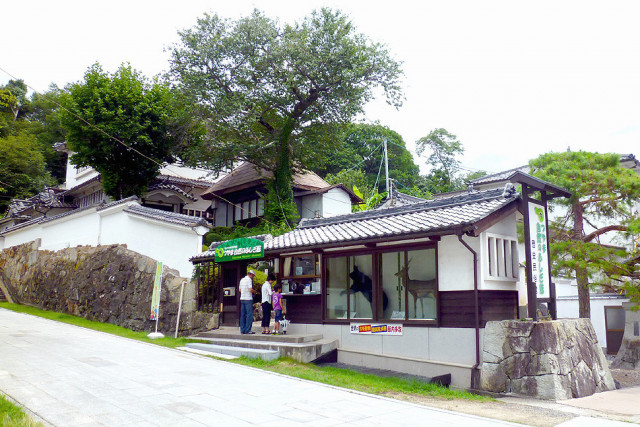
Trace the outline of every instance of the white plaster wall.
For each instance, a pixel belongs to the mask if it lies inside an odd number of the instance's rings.
[[[35,226],[26,227],[7,234],[4,237],[4,248],[15,246],[29,242],[37,239],[42,237],[42,229],[40,225],[33,225]]]
[[[4,247],[9,247],[41,239],[41,249],[56,250],[80,245],[117,244],[126,244],[129,249],[163,262],[167,266],[178,270],[181,276],[190,278],[193,270],[193,265],[189,262],[189,258],[202,252],[202,237],[190,228],[146,219],[140,219],[121,210],[126,206],[122,205],[107,211],[97,212],[93,209],[66,216],[55,221],[29,226],[4,235]]]
[[[515,269],[518,273],[518,278],[514,279],[509,279],[505,278],[495,279],[488,277],[488,267],[489,263],[488,259],[487,238],[488,234],[502,238],[512,239],[517,242],[516,213],[513,213],[506,218],[490,227],[482,233],[480,237],[479,266],[479,289],[484,290],[506,290],[518,291],[518,281],[520,277],[520,269],[518,264]],[[523,250],[523,245],[517,244],[517,255],[515,259],[520,260],[522,256],[521,253],[521,247]]]
[[[340,188],[333,188],[322,195],[322,209],[321,214],[324,218],[340,215],[351,213],[351,201],[349,196],[345,191]]]
[[[57,250],[80,245],[89,245],[96,246],[98,242],[97,230],[99,229],[99,217],[93,208],[89,210],[81,212],[72,216],[72,220],[67,216],[55,221],[44,223],[41,227],[42,233],[41,238],[42,240],[41,249],[50,250]]]
[[[323,200],[322,195],[318,194],[312,194],[300,198],[299,205],[299,210],[301,218],[314,218],[316,211],[320,217],[323,213]]]
[[[99,174],[97,171],[90,167],[78,173],[78,169],[75,165],[71,164],[69,160],[73,153],[69,153],[69,156],[67,162],[66,177],[65,188],[68,189],[72,188],[93,178]]]
[[[444,236],[438,244],[438,281],[439,291],[448,291],[473,290],[474,286],[474,282],[473,255],[466,247],[461,244],[456,236]],[[463,240],[477,252],[479,252],[479,238],[464,236]]]
[[[129,249],[163,262],[167,266],[178,270],[181,276],[190,278],[193,271],[193,265],[189,262],[189,258],[202,252],[202,237],[197,235],[194,231],[185,227],[173,226],[166,224],[161,225],[157,222],[130,215],[120,213],[102,217],[101,238],[101,244],[106,245],[120,243],[126,243]]]
[[[289,329],[290,333],[307,333],[322,334],[325,339],[335,339],[339,341],[339,348],[389,356],[412,358],[436,362],[472,366],[475,362],[475,328],[459,328],[409,327],[405,325],[401,336],[352,334],[348,325],[320,325],[290,324]],[[482,350],[482,338],[484,330],[480,329],[480,347]]]

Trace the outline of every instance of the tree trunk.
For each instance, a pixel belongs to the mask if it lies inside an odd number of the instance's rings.
[[[576,278],[578,291],[579,315],[580,318],[590,318],[590,306],[589,283],[587,267],[575,267]],[[583,214],[582,207],[579,203],[575,203],[573,207],[573,239],[576,241],[583,241]]]
[[[274,178],[271,183],[267,197],[267,204],[265,207],[265,217],[267,220],[278,224],[283,222],[290,227],[298,216],[296,205],[293,199],[291,155],[289,141],[296,122],[294,119],[288,119],[285,123],[278,138],[277,145],[278,155],[274,172]]]

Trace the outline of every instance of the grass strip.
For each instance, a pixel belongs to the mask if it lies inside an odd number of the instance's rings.
[[[400,393],[411,395],[429,396],[444,399],[463,399],[479,401],[494,401],[491,397],[477,395],[466,391],[453,389],[415,380],[392,377],[382,377],[372,374],[362,373],[348,369],[301,363],[289,358],[282,358],[272,361],[266,361],[259,359],[253,359],[242,357],[230,361],[230,362],[279,373],[285,375],[373,394],[382,395],[392,393]]]
[[[147,337],[148,332],[138,332],[116,325],[89,320],[81,317],[41,309],[29,306],[14,304],[6,302],[0,302],[0,308],[5,308],[13,311],[37,316],[69,324],[107,333],[123,337],[171,348],[183,347],[187,342],[208,342],[195,340],[183,337],[175,338],[167,336],[163,338],[151,339]]]
[[[13,403],[0,394],[0,426],[7,427],[39,427],[44,425],[42,423],[33,421],[19,406]]]
[[[289,376],[374,394],[382,395],[392,393],[437,397],[443,399],[463,399],[479,401],[492,401],[492,398],[458,390],[418,381],[392,377],[381,377],[371,374],[362,373],[347,369],[301,363],[289,358],[282,358],[272,361],[242,357],[233,360],[219,359],[230,362],[274,372]],[[189,342],[205,342],[182,337],[178,338],[168,337],[153,339],[148,338],[146,332],[137,332],[115,325],[93,321],[80,317],[67,314],[48,311],[33,307],[3,302],[0,307],[24,313],[91,329],[170,348],[182,347]]]

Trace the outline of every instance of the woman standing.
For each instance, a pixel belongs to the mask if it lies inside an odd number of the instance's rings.
[[[272,306],[271,301],[273,292],[272,285],[276,281],[275,275],[272,273],[268,275],[267,279],[262,286],[262,330],[263,328],[262,334],[270,334],[269,329],[271,314]]]

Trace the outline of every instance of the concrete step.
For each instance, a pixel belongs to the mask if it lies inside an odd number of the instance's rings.
[[[299,335],[291,334],[269,335],[261,333],[261,328],[254,328],[253,331],[256,334],[241,334],[237,328],[228,329],[218,329],[199,333],[191,337],[199,339],[205,338],[218,339],[228,339],[254,341],[274,341],[290,343],[303,343],[316,341],[323,338],[321,334]]]
[[[245,356],[249,358],[259,358],[263,360],[274,360],[280,357],[280,352],[276,350],[250,348],[223,346],[214,344],[192,343],[187,343],[185,347],[211,353],[217,353],[239,357],[241,356]]]
[[[201,333],[189,338],[207,341],[212,344],[204,344],[217,346],[221,348],[231,348],[252,349],[268,351],[277,351],[280,357],[290,357],[298,361],[306,363],[310,363],[328,353],[337,349],[338,341],[334,339],[325,339],[320,335],[263,335],[259,334],[251,335],[221,333],[222,338],[212,337],[209,335],[216,335],[220,336],[220,334]]]

